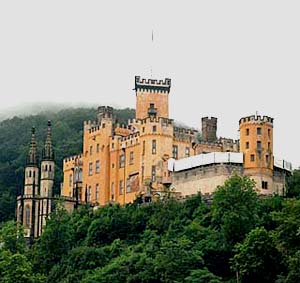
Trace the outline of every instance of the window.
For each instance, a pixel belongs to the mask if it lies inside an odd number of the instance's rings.
[[[100,200],[99,199],[99,184],[96,184],[95,197],[96,201]]]
[[[186,147],[185,152],[185,156],[188,157],[190,156],[190,148],[188,147]]]
[[[53,171],[52,170],[52,166],[50,164],[49,166],[49,172]]]
[[[262,145],[261,141],[257,141],[257,150],[262,150]]]
[[[271,131],[272,130],[268,129],[268,136],[270,139],[271,135]]]
[[[48,171],[48,165],[45,165],[45,171]]]
[[[30,169],[29,174],[30,179],[32,175],[31,170]]]
[[[153,133],[157,132],[157,126],[155,124],[153,127]]]
[[[156,140],[152,140],[152,154],[156,154]]]
[[[72,187],[73,180],[73,176],[71,173],[69,176],[69,187]]]
[[[250,159],[251,162],[254,162],[255,160],[255,155],[253,154],[251,154]]]
[[[90,203],[91,199],[91,186],[89,186],[87,192],[87,201],[89,201]]]
[[[125,166],[125,155],[123,154],[121,155],[120,156],[119,163],[119,167],[122,168]]]
[[[93,149],[91,145],[89,149],[89,154],[92,155]]]
[[[152,103],[150,103],[150,107],[151,109],[155,108],[155,105]]]
[[[262,189],[268,189],[268,182],[266,181],[262,181]]]
[[[25,209],[25,226],[27,226],[27,228],[30,224],[30,207],[27,205]]]
[[[249,149],[249,142],[246,142],[246,149]]]
[[[129,160],[130,165],[133,165],[134,163],[134,153],[132,150],[130,153],[130,162]]]
[[[271,150],[271,145],[269,141],[268,144],[268,150]]]
[[[261,127],[258,127],[257,130],[257,135],[261,135],[262,131]]]
[[[152,166],[151,174],[151,178],[152,182],[155,182],[156,180],[156,166]]]
[[[115,190],[115,185],[113,181],[111,184],[111,199],[114,200]]]
[[[100,151],[100,144],[97,144],[96,150],[98,154]]]
[[[143,134],[145,131],[145,127],[143,127],[142,130]]]
[[[112,149],[114,149],[114,143],[112,143]]]
[[[246,131],[246,136],[249,136],[250,132],[249,128],[247,128]]]
[[[98,159],[95,164],[95,173],[99,173],[100,171],[100,162]]]
[[[92,174],[92,170],[93,164],[91,161],[89,164],[89,176],[93,175]]]
[[[178,146],[177,145],[173,145],[173,158],[176,159],[178,158]]]
[[[130,180],[128,179],[126,182],[126,192],[129,193],[131,192]]]
[[[267,153],[266,158],[266,163],[269,163],[269,155]]]
[[[124,186],[124,181],[122,180],[120,180],[119,187],[119,194],[122,195],[123,194]]]
[[[142,155],[145,155],[145,151],[146,143],[147,142],[143,141],[143,146]]]

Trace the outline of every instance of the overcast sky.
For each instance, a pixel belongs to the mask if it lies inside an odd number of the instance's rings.
[[[67,103],[74,105],[85,103],[107,104],[122,107],[135,107],[134,76],[151,77],[161,79],[168,77],[172,79],[172,85],[170,97],[170,116],[190,126],[200,127],[201,116],[214,116],[218,118],[218,135],[238,139],[238,122],[241,117],[257,113],[274,117],[274,155],[293,162],[294,167],[300,166],[299,145],[300,136],[298,123],[300,114],[299,98],[300,88],[300,1],[174,1],[111,1],[0,1],[0,113],[13,106],[38,102]],[[154,43],[150,40],[154,30]]]

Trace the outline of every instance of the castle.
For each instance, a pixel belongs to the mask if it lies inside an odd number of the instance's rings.
[[[83,152],[77,155],[65,158],[63,163],[64,178],[61,187],[61,196],[65,198],[65,205],[71,210],[82,202],[87,202],[96,206],[111,203],[127,204],[139,198],[145,202],[149,202],[156,198],[161,198],[171,191],[178,197],[184,197],[195,193],[210,194],[230,176],[235,172],[249,176],[255,180],[258,194],[285,194],[285,176],[291,173],[291,164],[283,160],[276,159],[273,155],[273,119],[266,116],[252,116],[241,118],[239,122],[240,140],[217,137],[217,118],[202,117],[201,139],[197,138],[199,134],[195,129],[177,127],[169,116],[169,96],[171,88],[171,80],[141,79],[138,75],[135,79],[136,107],[136,117],[125,126],[117,123],[112,107],[98,107],[97,121],[84,121],[83,144]],[[18,220],[27,227],[30,235],[39,236],[46,217],[51,209],[54,172],[54,157],[51,141],[51,127],[49,123],[47,137],[41,165],[41,176],[39,180],[39,168],[37,158],[35,137],[33,132],[25,173],[25,181],[24,192],[18,198],[18,206],[17,210]],[[35,220],[31,220],[32,212],[39,217]]]

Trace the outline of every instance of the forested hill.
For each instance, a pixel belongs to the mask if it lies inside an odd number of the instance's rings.
[[[13,218],[14,214],[16,195],[18,191],[23,186],[23,177],[25,158],[28,151],[31,135],[31,128],[35,125],[37,135],[38,145],[40,154],[45,140],[48,119],[52,120],[53,130],[53,140],[57,165],[56,170],[55,187],[57,191],[62,177],[62,159],[67,156],[79,153],[82,149],[82,142],[83,120],[96,120],[97,108],[75,108],[73,109],[65,109],[58,111],[53,111],[49,110],[42,113],[21,118],[16,116],[14,118],[5,120],[0,123],[0,222]],[[115,110],[116,117],[120,123],[126,123],[129,118],[134,118],[135,114],[135,109],[125,109]]]

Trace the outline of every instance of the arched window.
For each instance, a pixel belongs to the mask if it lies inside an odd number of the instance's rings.
[[[30,169],[29,174],[30,179],[32,175],[31,170]]]
[[[25,208],[25,226],[27,226],[27,228],[30,224],[30,208],[28,204]]]
[[[33,178],[35,178],[35,174],[36,175],[34,170],[33,173]]]
[[[48,165],[45,165],[45,171],[49,170],[48,169]]]
[[[50,164],[49,166],[49,170],[51,173],[52,169],[52,166]]]

